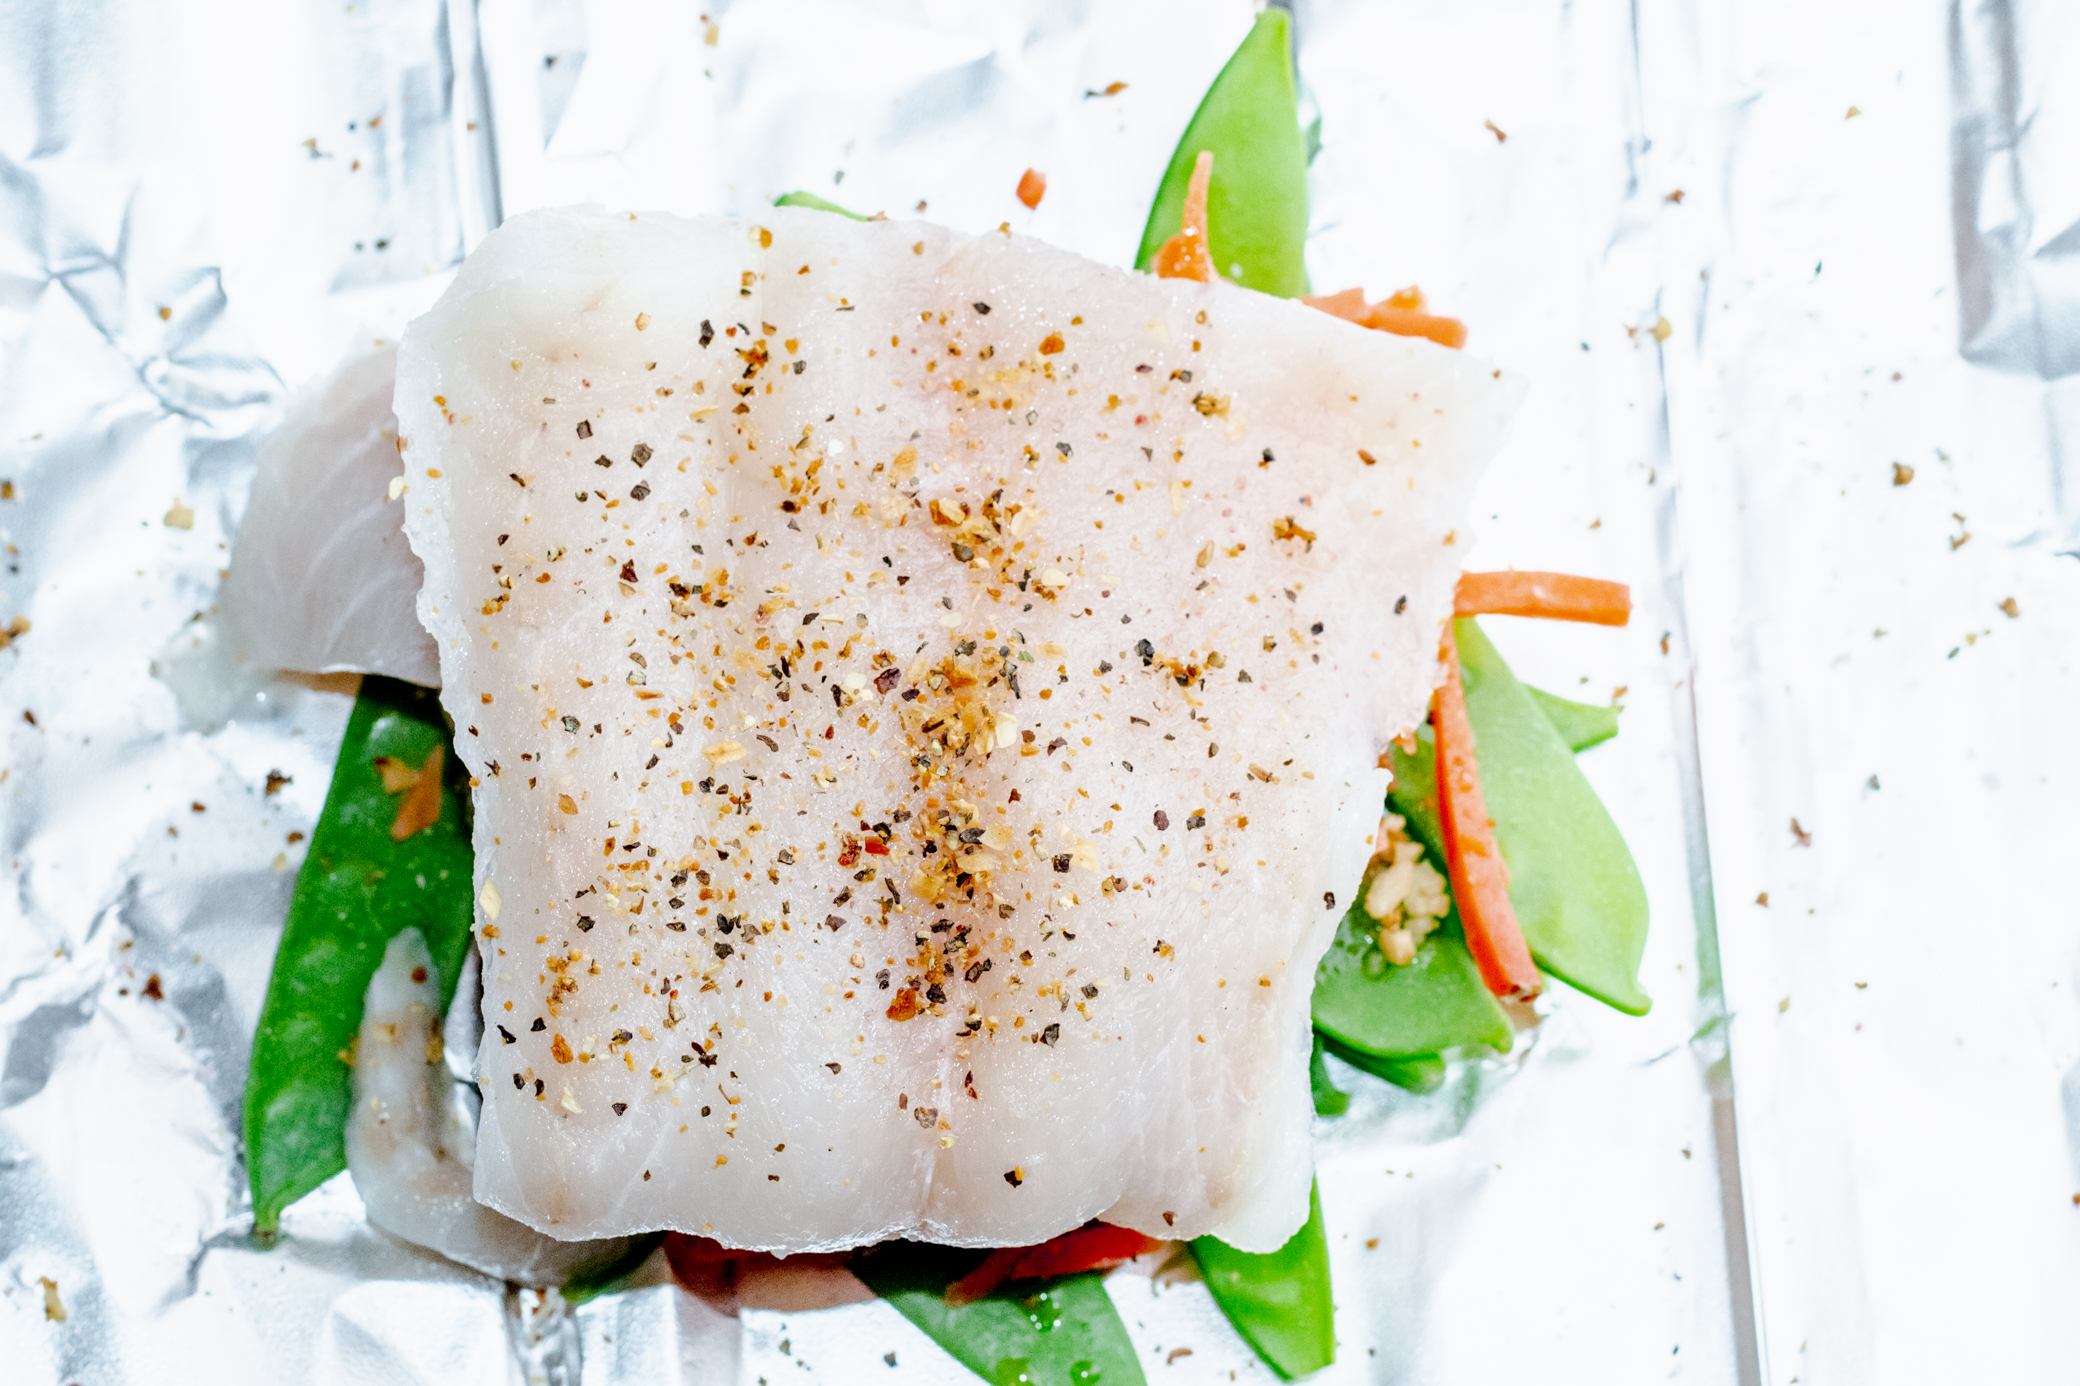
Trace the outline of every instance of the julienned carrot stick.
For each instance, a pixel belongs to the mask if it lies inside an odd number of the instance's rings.
[[[1490,992],[1501,998],[1529,1000],[1541,991],[1541,980],[1517,921],[1508,891],[1508,872],[1488,818],[1475,757],[1475,748],[1466,706],[1455,637],[1448,621],[1442,641],[1446,678],[1437,695],[1433,712],[1441,823],[1450,882],[1469,949]]]
[[[1360,326],[1404,336],[1421,336],[1452,349],[1462,349],[1467,339],[1467,328],[1461,320],[1429,313],[1420,288],[1410,286],[1375,304],[1367,305],[1361,288],[1354,287],[1332,294],[1309,296],[1302,300],[1310,306]]]
[[[1365,320],[1366,326],[1398,335],[1427,338],[1450,349],[1462,349],[1467,339],[1467,328],[1461,320],[1394,306],[1384,303],[1371,308]]]
[[[1364,326],[1368,310],[1362,288],[1352,287],[1333,294],[1306,296],[1301,300],[1309,306],[1357,325]]]
[[[1459,616],[1496,614],[1557,619],[1614,626],[1627,625],[1631,609],[1628,585],[1558,573],[1512,570],[1495,572],[1464,572],[1459,578],[1454,609]]]
[[[1181,230],[1164,243],[1153,262],[1158,277],[1189,279],[1212,284],[1218,277],[1212,259],[1207,233],[1207,202],[1213,158],[1212,151],[1201,151],[1196,158],[1183,210]]]
[[[944,1295],[949,1304],[959,1306],[987,1297],[1003,1284],[1020,1280],[1052,1278],[1088,1270],[1107,1268],[1159,1248],[1163,1243],[1138,1232],[1104,1223],[1093,1223],[1034,1246],[995,1249],[973,1272],[950,1285]]]

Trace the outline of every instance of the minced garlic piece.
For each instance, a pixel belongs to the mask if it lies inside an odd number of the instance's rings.
[[[1364,912],[1379,923],[1378,942],[1382,954],[1395,966],[1411,963],[1424,938],[1436,929],[1451,906],[1447,882],[1439,872],[1422,859],[1422,847],[1405,834],[1405,821],[1397,815],[1387,814],[1380,823],[1362,897]]]

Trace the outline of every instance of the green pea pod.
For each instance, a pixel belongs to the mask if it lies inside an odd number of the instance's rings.
[[[1319,966],[1311,1007],[1316,1028],[1342,1045],[1384,1059],[1426,1055],[1467,1046],[1483,1046],[1506,1053],[1513,1044],[1513,1028],[1505,1012],[1481,980],[1459,930],[1456,913],[1422,943],[1413,960],[1403,966],[1389,963],[1376,945],[1376,923],[1355,903]]]
[[[796,190],[777,197],[774,201],[775,206],[806,207],[837,214],[859,221],[865,221],[869,218],[805,190]]]
[[[1318,1116],[1340,1116],[1348,1110],[1350,1098],[1347,1094],[1336,1088],[1324,1061],[1324,1042],[1318,1032],[1314,1037],[1310,1061],[1310,1081],[1315,1111]]]
[[[1295,297],[1309,292],[1303,254],[1308,221],[1306,180],[1307,140],[1299,125],[1287,11],[1266,8],[1211,87],[1182,136],[1161,183],[1135,261],[1146,271],[1164,242],[1180,229],[1187,187],[1198,152],[1211,150],[1215,157],[1208,197],[1208,235],[1214,264],[1222,275],[1240,285],[1278,296]]]
[[[1627,1014],[1644,1014],[1652,1003],[1636,979],[1649,925],[1645,890],[1624,839],[1575,761],[1567,742],[1471,618],[1455,622],[1468,709],[1484,797],[1510,877],[1510,897],[1531,952],[1540,967]]]
[[[1331,1036],[1323,1035],[1325,1050],[1359,1069],[1394,1085],[1419,1094],[1434,1092],[1442,1085],[1447,1072],[1443,1056],[1433,1053],[1396,1056],[1379,1056],[1341,1043]]]
[[[1573,760],[1573,752],[1602,722],[1561,709],[1561,724],[1547,716],[1558,699],[1521,684],[1473,621],[1461,619],[1460,655],[1483,790],[1510,876],[1511,899],[1534,958],[1542,968],[1626,1013],[1643,1014],[1651,1002],[1635,980],[1646,937],[1647,910],[1643,887],[1623,838]],[[1389,808],[1406,819],[1409,832],[1441,861],[1442,838],[1438,812],[1433,739],[1423,726],[1413,755],[1394,747]]]
[[[251,1051],[244,1107],[244,1137],[257,1234],[272,1235],[286,1206],[346,1167],[344,1133],[352,1098],[348,1054],[358,1032],[365,993],[390,938],[407,925],[421,930],[444,981],[443,1007],[450,1001],[473,928],[472,853],[469,834],[467,769],[454,753],[436,694],[392,679],[365,678],[345,733],[334,774],[293,894]],[[443,756],[437,820],[399,843],[391,835],[406,793],[387,793],[375,759],[384,756],[416,771],[437,751]]]
[[[1568,700],[1526,684],[1526,690],[1572,751],[1578,753],[1615,737],[1619,730],[1619,708],[1589,705]]]
[[[1377,948],[1374,923],[1363,912],[1361,895],[1354,899],[1318,969],[1312,1009],[1315,1025],[1341,1048],[1340,1056],[1351,1060],[1351,1051],[1371,1060],[1430,1058],[1445,1050],[1480,1045],[1507,1052],[1514,1032],[1504,1011],[1484,985],[1463,940],[1455,909],[1406,966],[1390,965]],[[1414,754],[1393,748],[1393,781],[1387,807],[1407,820],[1410,834],[1425,846],[1433,864],[1442,870],[1433,746],[1419,737]],[[1427,1084],[1432,1066],[1425,1063],[1408,1075]]]
[[[1387,800],[1389,810],[1405,819],[1407,833],[1424,846],[1433,865],[1443,872],[1444,854],[1436,772],[1434,736],[1426,723],[1416,729],[1414,752],[1405,751],[1398,742],[1390,745],[1392,779]]]
[[[619,1292],[663,1242],[664,1232],[655,1232],[637,1237],[623,1255],[602,1265],[581,1268],[560,1288],[563,1299],[573,1308],[601,1296]]]
[[[1311,1190],[1308,1220],[1279,1251],[1261,1255],[1241,1252],[1207,1235],[1190,1243],[1213,1298],[1238,1331],[1265,1362],[1287,1381],[1321,1369],[1335,1360],[1332,1293],[1326,1240],[1318,1186]]]
[[[1314,1023],[1342,1057],[1352,1061],[1431,1059],[1443,1051],[1481,1044],[1505,1053],[1512,1046],[1513,1030],[1504,1011],[1487,990],[1465,946],[1455,909],[1406,966],[1390,965],[1377,949],[1373,924],[1355,899],[1319,969],[1313,1000]],[[1388,806],[1408,820],[1411,833],[1435,854],[1439,851],[1434,745],[1424,728],[1413,754],[1394,749],[1394,782]],[[1576,703],[1525,685],[1534,702],[1572,749],[1578,751],[1617,734],[1617,711]],[[1409,1087],[1428,1081],[1431,1068],[1426,1062],[1412,1071],[1396,1064],[1380,1075]]]
[[[1135,1350],[1098,1273],[1087,1272],[1033,1285],[1018,1286],[961,1307],[947,1305],[944,1289],[980,1262],[983,1253],[897,1241],[855,1259],[852,1269],[866,1284],[965,1366],[994,1386],[1137,1386],[1145,1381]]]

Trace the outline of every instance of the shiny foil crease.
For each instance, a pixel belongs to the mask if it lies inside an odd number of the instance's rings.
[[[0,6],[0,468],[6,611],[31,622],[0,654],[0,807],[16,889],[0,905],[0,1354],[10,1383],[675,1383],[971,1379],[883,1303],[726,1313],[674,1287],[657,1258],[624,1290],[571,1311],[405,1246],[369,1226],[344,1175],[290,1210],[279,1245],[254,1245],[237,1132],[246,1053],[287,901],[347,715],[350,678],[273,676],[217,611],[261,440],[340,364],[383,350],[501,215],[558,203],[745,213],[791,187],[978,231],[1004,222],[1095,258],[1125,260],[1182,123],[1251,20],[1250,5],[1123,3],[664,3],[660,0],[358,0],[353,6],[55,0]],[[1801,1086],[1789,1054],[1823,1070],[1852,1044],[1847,1025],[1779,1038],[1794,986],[1846,985],[1843,962],[1790,933],[1718,932],[1759,888],[1837,900],[1863,865],[1783,840],[1815,774],[1850,772],[1833,742],[1752,692],[1791,659],[1754,632],[1800,609],[1770,572],[1778,541],[1757,515],[1794,516],[1835,481],[1788,480],[1762,504],[1736,478],[1769,465],[1771,398],[1729,385],[1761,354],[1824,364],[1854,331],[1801,339],[1789,307],[1727,336],[1705,324],[1772,260],[1814,257],[1757,169],[1803,136],[1754,113],[1847,105],[1833,74],[1792,62],[1809,11],[1786,0],[1641,7],[1298,3],[1304,119],[1321,118],[1309,262],[1317,288],[1422,286],[1493,357],[1534,382],[1519,428],[1481,493],[1473,565],[1565,568],[1629,580],[1639,609],[1624,632],[1489,623],[1519,673],[1561,694],[1626,706],[1623,736],[1582,760],[1638,858],[1653,908],[1646,1019],[1623,1018],[1556,985],[1511,1057],[1457,1066],[1442,1092],[1415,1098],[1331,1062],[1353,1110],[1317,1130],[1342,1346],[1326,1381],[1785,1382],[1827,1351],[1842,1380],[1908,1380],[1991,1320],[2014,1379],[2032,1379],[2031,1314],[1902,1315],[1901,1278],[1955,1284],[1933,1252],[1859,1233],[1845,1151],[1883,1147],[1883,1124]],[[2061,381],[2080,363],[2075,133],[2057,80],[2080,56],[2062,8],[1998,0],[1909,15],[1844,0],[1830,30],[1913,60],[1915,98],[1948,121],[1949,161],[1922,121],[1857,125],[1866,156],[1925,171],[1948,195],[1954,238],[1916,244],[1913,281],[1954,295],[1925,351],[1957,380],[1983,365],[2030,382],[2033,426],[1984,427],[2042,503],[1961,560],[2034,612],[2071,606],[2072,583],[2042,567],[2076,530]],[[1202,1287],[1125,1271],[1108,1282],[1153,1382],[1267,1379]],[[2029,1152],[2028,1179],[2080,1178],[2079,1097],[1979,1134]],[[2073,1302],[2072,1235],[1982,1223],[2048,1305]],[[2080,1073],[2071,993],[2034,1006],[2045,1051]],[[1938,815],[1949,786],[1908,784],[1890,803]],[[1051,177],[1036,213],[1011,197],[1027,165]],[[2045,934],[2041,968],[2072,986],[2075,966]],[[1861,557],[1897,567],[1905,539],[1878,537]],[[1885,255],[1884,227],[1860,221],[1861,249]]]

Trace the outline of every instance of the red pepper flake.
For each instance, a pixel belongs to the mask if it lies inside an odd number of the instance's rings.
[[[552,1044],[551,1049],[552,1055],[559,1064],[568,1064],[573,1061],[573,1055],[569,1045],[563,1036],[559,1033],[552,1037]]]
[[[1029,209],[1037,209],[1046,192],[1047,182],[1045,175],[1029,167],[1022,175],[1017,186],[1016,194],[1020,202]]]
[[[1050,333],[1042,341],[1039,347],[1040,353],[1044,355],[1058,354],[1065,349],[1065,341],[1059,333]]]

